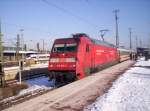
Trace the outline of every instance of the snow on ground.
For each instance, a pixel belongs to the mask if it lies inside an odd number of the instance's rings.
[[[52,87],[47,87],[43,85],[42,86],[36,85],[34,85],[30,87],[21,91],[20,91],[18,95],[22,95],[36,91],[45,90],[47,90],[51,88]]]
[[[48,77],[44,76],[36,78],[35,78],[24,81],[25,82],[28,84],[29,88],[21,90],[18,95],[22,95],[36,91],[43,90],[45,90],[52,89],[52,88],[54,85],[54,81],[47,81],[49,80]]]
[[[31,93],[33,94],[39,92],[40,91],[44,91],[52,89],[52,86],[54,86],[54,81],[48,81],[48,77],[43,76],[41,77],[40,77],[24,81],[25,82],[29,85],[29,88],[21,90],[22,91],[18,92],[20,93],[15,96],[10,97],[2,100],[3,102],[6,101],[12,100],[20,96],[21,96]]]
[[[24,81],[30,86],[37,85],[42,86],[42,85],[47,87],[51,87],[54,83],[54,81],[47,81],[50,79],[48,77],[44,76],[40,77],[31,79]]]
[[[25,81],[29,86],[29,88],[25,89],[21,91],[20,91],[19,95],[20,95],[31,92],[38,90],[45,90],[53,88],[51,87],[54,86],[54,81],[47,81],[49,80],[48,77],[44,76],[40,77],[31,79]]]
[[[145,60],[144,56],[143,58],[140,58],[135,65],[136,66],[150,66],[150,60],[146,61]]]
[[[144,68],[144,66],[150,66],[150,61],[139,60],[135,65],[136,67],[134,67],[131,68],[127,71],[117,80],[116,81],[107,93],[106,93],[102,96],[98,98],[97,99],[94,103],[84,108],[84,111],[150,111],[150,68]],[[141,66],[139,67],[136,66]]]

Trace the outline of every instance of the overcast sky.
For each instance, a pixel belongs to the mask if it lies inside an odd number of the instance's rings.
[[[132,31],[133,42],[135,45],[135,38],[137,35],[138,40],[142,39],[142,44],[147,44],[148,38],[150,35],[150,0],[0,0],[0,16],[2,24],[3,40],[6,44],[8,43],[13,45],[15,41],[16,36],[20,29],[24,29],[23,34],[25,42],[31,47],[33,48],[37,42],[40,42],[40,46],[42,49],[42,41],[44,38],[45,46],[46,48],[50,48],[55,38],[69,37],[71,34],[83,32],[94,38],[100,39],[100,35],[99,30],[103,29],[107,29],[111,30],[105,35],[105,40],[112,43],[115,43],[115,19],[114,15],[113,10],[118,9],[120,10],[118,14],[119,20],[119,32],[120,44],[129,47],[129,33],[128,28],[131,27]]]

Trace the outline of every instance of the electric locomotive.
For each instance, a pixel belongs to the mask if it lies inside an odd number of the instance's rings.
[[[116,47],[113,45],[109,43],[90,38],[89,36],[83,33],[80,33],[76,34],[71,36],[73,37],[69,38],[66,38],[56,39],[54,42],[51,52],[48,68],[49,72],[50,72],[48,76],[49,76],[50,79],[54,79],[57,81],[55,82],[60,82],[64,81],[71,82],[80,79],[84,78],[84,77],[89,75],[93,72],[100,70],[104,68],[115,64],[119,62],[119,55]]]

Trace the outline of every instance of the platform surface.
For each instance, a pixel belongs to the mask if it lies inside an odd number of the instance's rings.
[[[133,61],[126,61],[122,63],[121,63],[106,69],[100,72],[98,72],[81,80],[79,80],[77,81],[47,93],[29,100],[19,104],[13,106],[7,109],[4,110],[6,111],[73,111],[82,110],[85,105],[89,104],[94,101],[97,97],[104,94],[107,89],[111,87],[112,83],[114,80],[134,63]]]

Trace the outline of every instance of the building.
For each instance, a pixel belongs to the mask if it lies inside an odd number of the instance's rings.
[[[3,50],[3,55],[4,61],[16,61],[17,60],[17,56],[18,56],[18,59],[18,60],[22,58],[23,57],[24,58],[30,55],[31,54],[36,54],[39,52],[35,51],[22,51],[21,48],[19,48],[18,55],[17,55],[17,52],[16,47],[5,47],[4,45]]]

